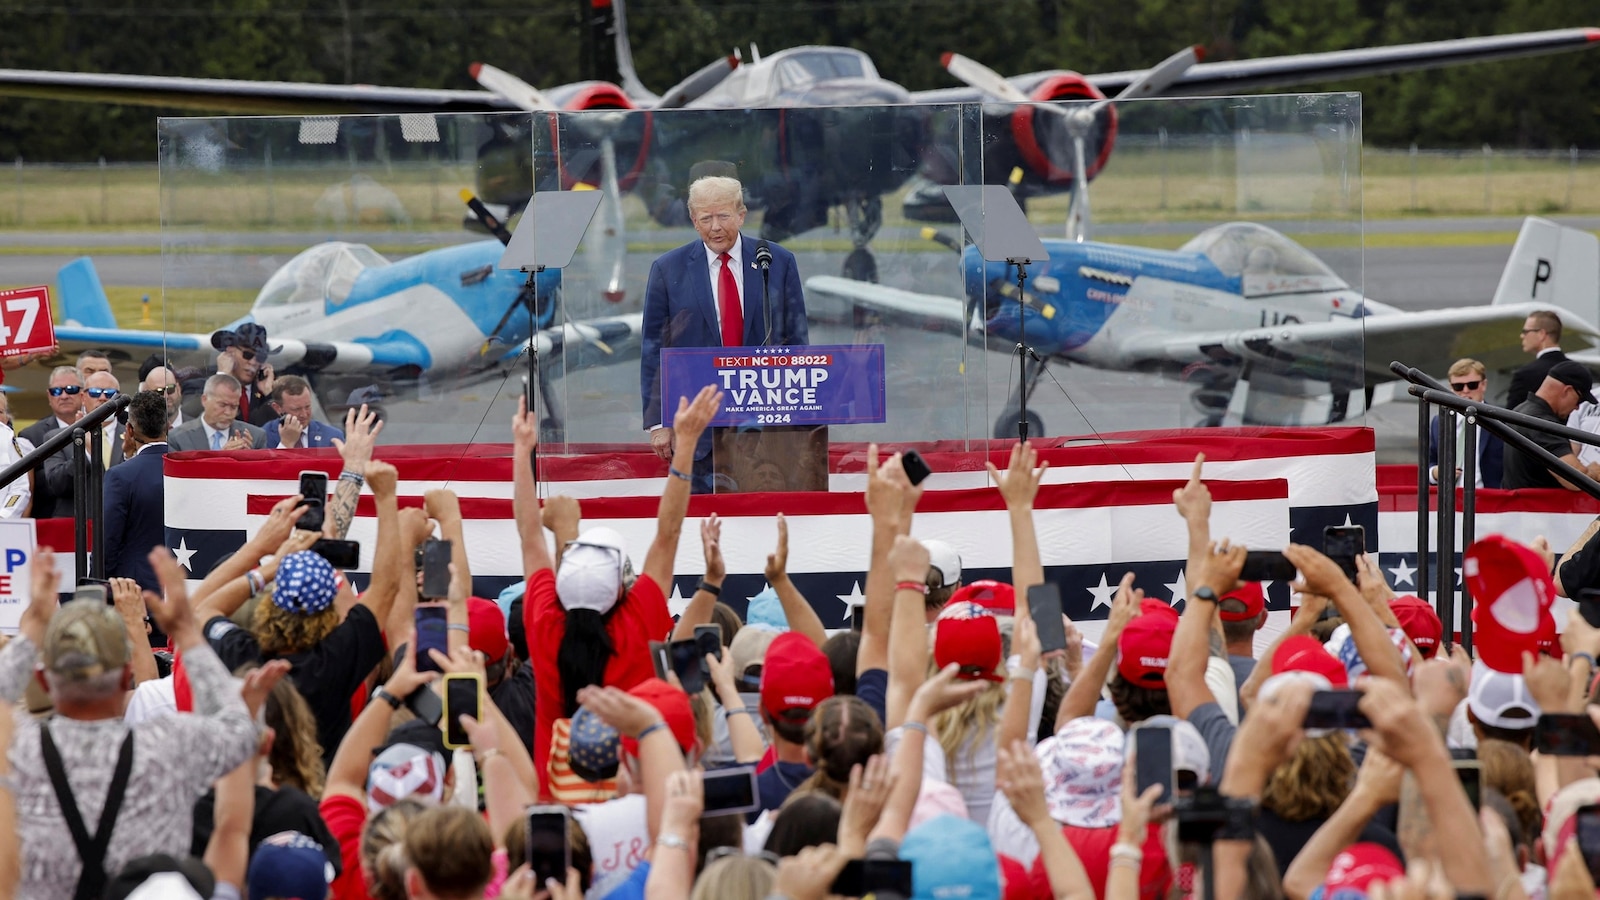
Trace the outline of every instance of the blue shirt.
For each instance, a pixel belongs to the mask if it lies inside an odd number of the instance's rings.
[[[642,861],[634,870],[627,879],[605,896],[602,900],[645,900],[646,887],[651,867],[649,861]]]

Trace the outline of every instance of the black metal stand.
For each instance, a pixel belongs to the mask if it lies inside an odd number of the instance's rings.
[[[1454,527],[1455,519],[1454,500],[1455,496],[1456,444],[1455,438],[1456,412],[1446,407],[1439,410],[1440,429],[1438,453],[1437,529],[1438,541],[1437,545],[1435,587],[1435,608],[1441,620],[1445,649],[1454,642],[1455,626],[1455,575],[1453,563],[1455,550]]]
[[[1417,559],[1415,577],[1418,596],[1425,600],[1428,594],[1429,583],[1428,574],[1428,561],[1430,546],[1430,531],[1428,518],[1430,503],[1430,488],[1426,452],[1430,439],[1431,405],[1424,400],[1419,403],[1419,426],[1418,430],[1420,463],[1418,467],[1417,520]]]
[[[1462,462],[1463,473],[1462,504],[1462,548],[1469,547],[1475,542],[1475,482],[1477,478],[1478,432],[1476,417],[1470,413],[1463,415],[1465,458]],[[1460,590],[1461,618],[1461,645],[1470,655],[1472,651],[1472,598],[1468,581],[1463,577]]]
[[[528,414],[532,417],[536,431],[543,428],[537,411],[537,396],[544,386],[538,381],[537,348],[535,325],[535,314],[536,280],[538,275],[544,271],[546,267],[542,265],[521,268],[528,278],[526,290],[527,300],[528,329],[526,358],[527,369],[524,393],[526,400]],[[531,461],[536,491],[539,483],[539,448],[536,442]]]
[[[1020,441],[1028,441],[1027,399],[1030,392],[1028,380],[1028,362],[1030,357],[1035,355],[1033,349],[1026,344],[1026,312],[1027,306],[1025,288],[1027,277],[1027,267],[1032,263],[1031,259],[1020,257],[1006,259],[1007,263],[1016,267],[1018,294],[1018,341],[1015,348],[1018,364],[1019,386],[1018,436]]]

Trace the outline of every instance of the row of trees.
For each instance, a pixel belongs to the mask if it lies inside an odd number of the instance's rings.
[[[913,90],[954,85],[937,61],[943,51],[960,51],[1007,73],[1059,68],[1098,72],[1144,67],[1188,43],[1203,43],[1215,60],[1598,24],[1593,0],[1294,0],[789,0],[630,0],[627,10],[635,60],[643,81],[660,91],[711,58],[754,44],[766,52],[806,43],[852,46],[871,53],[881,73]],[[541,86],[586,78],[579,24],[591,0],[488,0],[478,7],[440,0],[171,0],[0,0],[0,67],[470,89],[467,67],[473,60],[491,62]],[[1600,52],[1590,52],[1316,86],[1320,89],[1364,91],[1365,139],[1375,145],[1566,147],[1600,148]],[[156,153],[153,111],[147,108],[38,100],[0,100],[0,159],[77,160],[149,160]]]

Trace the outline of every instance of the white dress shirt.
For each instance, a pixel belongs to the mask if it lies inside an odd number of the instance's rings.
[[[721,323],[722,310],[720,300],[720,282],[722,262],[717,254],[707,245],[708,269],[712,294],[713,306],[716,316],[719,336],[721,332]],[[734,275],[734,280],[740,299],[741,310],[743,308],[742,237],[737,237],[728,252],[730,258],[728,264]]]

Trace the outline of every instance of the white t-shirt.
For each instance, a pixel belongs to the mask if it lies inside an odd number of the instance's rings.
[[[177,715],[177,711],[172,675],[158,679],[141,682],[136,686],[128,700],[124,714],[124,722],[130,726],[169,715]]]
[[[587,900],[600,900],[625,881],[645,859],[650,847],[647,819],[646,798],[641,794],[631,794],[602,803],[574,807],[573,813],[587,837],[593,862],[591,886],[586,895]]]

